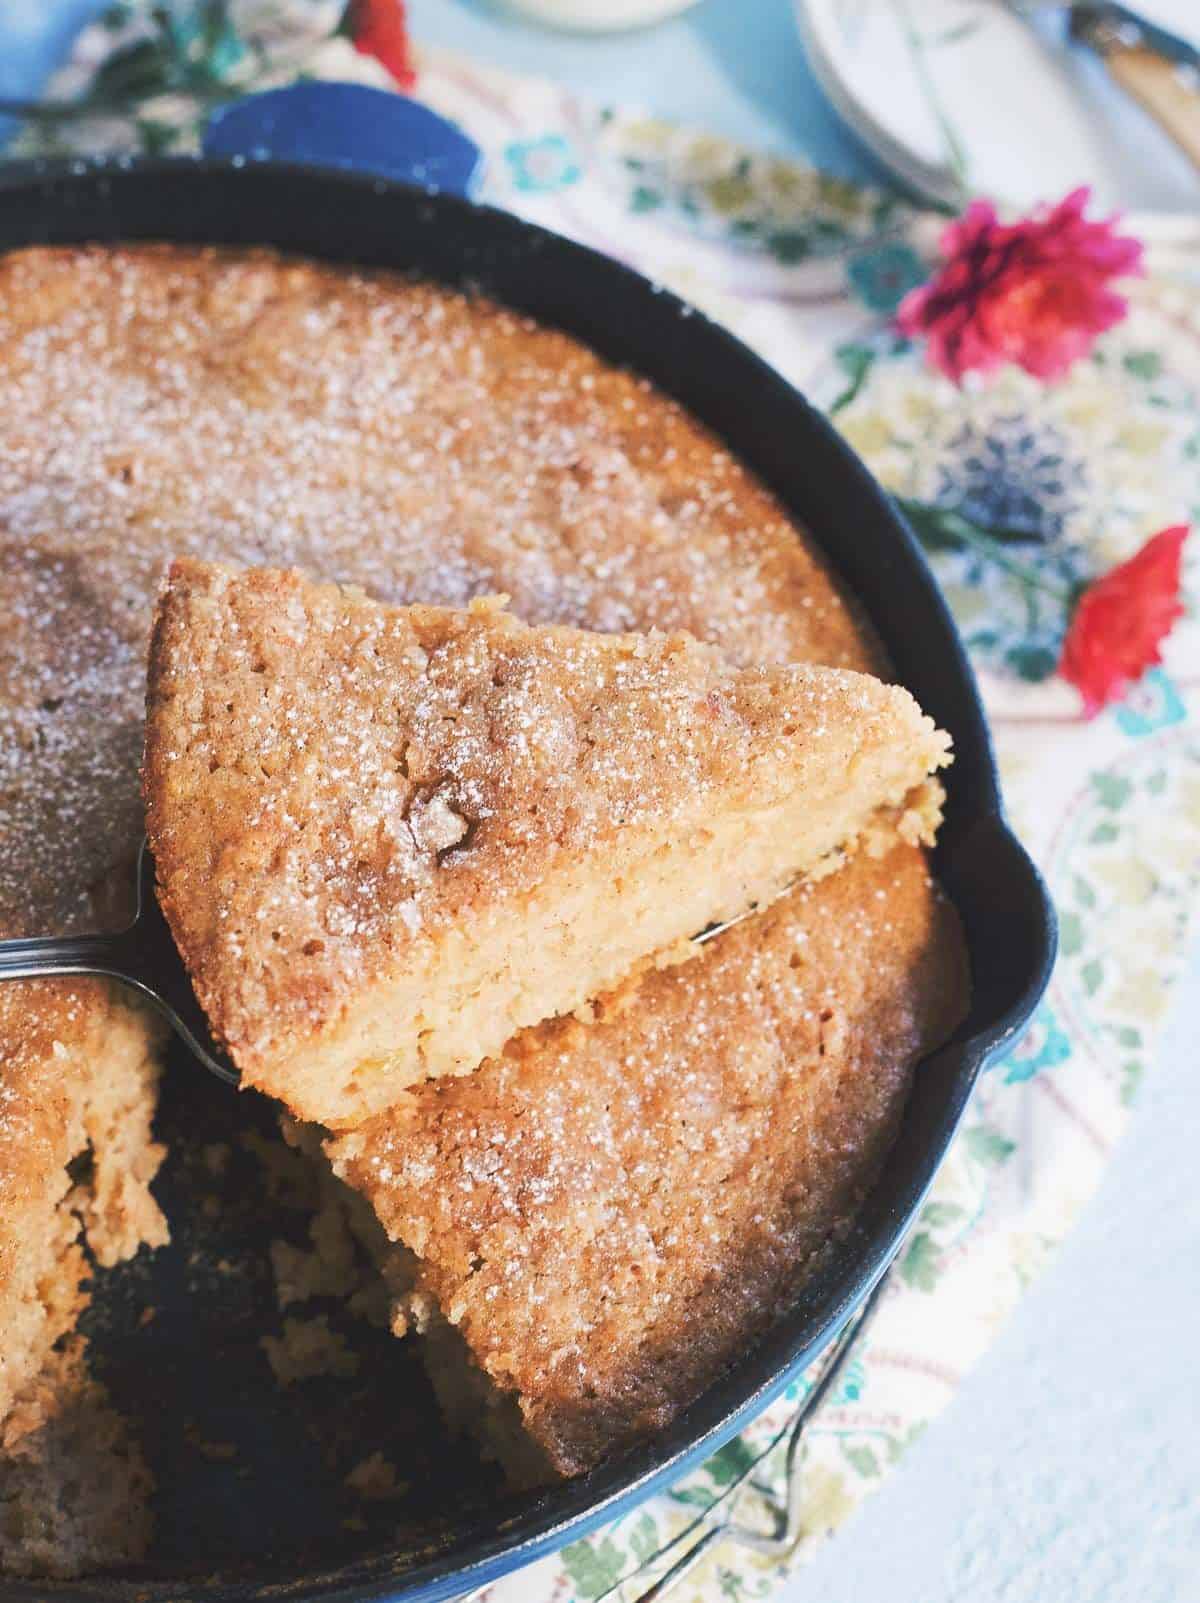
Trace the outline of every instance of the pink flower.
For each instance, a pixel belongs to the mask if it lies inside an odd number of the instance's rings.
[[[1184,611],[1180,598],[1182,548],[1190,529],[1180,524],[1155,534],[1138,552],[1087,587],[1073,612],[1059,664],[1059,672],[1082,692],[1086,714],[1093,715],[1161,660],[1161,645]]]
[[[1055,206],[1011,224],[1002,224],[991,201],[975,200],[962,217],[946,227],[939,242],[945,261],[933,280],[904,297],[897,314],[897,328],[908,337],[926,336],[928,361],[957,383],[970,370],[986,371],[1010,361],[1043,380],[1059,376],[1090,349],[1096,337],[1124,318],[1128,303],[1110,288],[1110,280],[1142,271],[1142,244],[1116,232],[1116,218],[1089,222],[1084,215],[1091,191],[1080,187]]]

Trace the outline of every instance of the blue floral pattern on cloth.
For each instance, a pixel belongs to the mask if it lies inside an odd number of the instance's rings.
[[[948,443],[948,456],[939,466],[937,500],[999,536],[1048,542],[1061,538],[1087,481],[1084,462],[1072,458],[1067,440],[1051,423],[1032,423],[1027,417],[1013,415],[990,418],[985,432],[969,420]]]
[[[855,256],[847,266],[847,277],[852,291],[870,310],[889,315],[895,312],[906,293],[923,283],[928,276],[928,267],[915,250],[905,244],[891,243]]]
[[[507,145],[504,153],[515,187],[519,190],[530,193],[553,193],[569,187],[581,180],[582,170],[571,143],[561,134],[548,133],[536,138],[514,141]]]
[[[860,1399],[866,1380],[866,1369],[861,1359],[856,1357],[847,1361],[834,1398],[834,1406],[842,1406]]]
[[[1012,1084],[1031,1079],[1038,1073],[1067,1061],[1072,1051],[1069,1038],[1061,1028],[1052,1009],[1044,1003],[1035,1014],[1029,1027],[1013,1051],[1004,1062],[1004,1084]]]
[[[1186,709],[1178,691],[1166,673],[1159,669],[1146,674],[1142,680],[1128,690],[1122,703],[1116,710],[1116,722],[1123,732],[1135,738],[1151,734],[1184,721],[1186,716]]]

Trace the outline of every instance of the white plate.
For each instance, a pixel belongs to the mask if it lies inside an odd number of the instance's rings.
[[[1137,106],[1112,82],[1093,52],[1067,41],[1063,13],[1046,12],[1034,24],[1015,15],[1002,0],[795,0],[796,13],[814,72],[841,115],[869,148],[898,176],[927,197],[956,204],[961,198],[949,142],[957,139],[970,190],[1022,207],[1057,197],[1079,184],[1091,184],[1100,207],[1199,213],[1200,174]],[[1135,0],[1135,10],[1178,33],[1200,41],[1196,0]]]

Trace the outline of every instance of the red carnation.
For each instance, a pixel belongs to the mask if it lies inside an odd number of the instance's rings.
[[[1151,538],[1136,554],[1085,588],[1070,621],[1058,671],[1081,691],[1088,716],[1093,715],[1161,660],[1160,646],[1184,611],[1180,598],[1182,548],[1190,529],[1185,524],[1165,529]]]
[[[351,0],[348,15],[349,33],[356,49],[379,60],[402,89],[410,89],[415,85],[416,76],[408,33],[404,0]]]
[[[1109,288],[1110,280],[1141,271],[1142,244],[1116,232],[1116,218],[1090,222],[1083,216],[1091,191],[1080,187],[1054,207],[1008,225],[999,221],[994,204],[979,199],[943,231],[940,244],[945,263],[933,279],[903,299],[895,322],[905,336],[926,335],[928,361],[958,383],[969,370],[985,371],[1012,361],[1040,379],[1057,377],[1088,351],[1097,336],[1124,318],[1128,303]]]

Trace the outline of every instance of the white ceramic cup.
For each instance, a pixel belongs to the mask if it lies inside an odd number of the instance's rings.
[[[680,12],[695,4],[697,0],[505,0],[509,7],[536,20],[559,28],[595,32],[617,30],[650,24]]]

